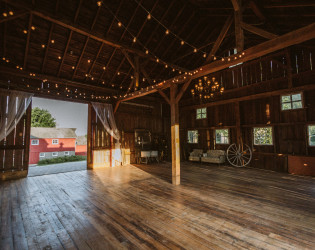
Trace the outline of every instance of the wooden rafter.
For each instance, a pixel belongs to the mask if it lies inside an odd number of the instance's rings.
[[[240,11],[241,8],[240,7],[239,1],[237,0],[231,0],[231,1],[233,5],[234,10],[236,11]]]
[[[132,15],[131,18],[130,18],[125,30],[124,31],[119,40],[119,42],[121,41],[127,32],[128,29],[134,19],[135,16],[143,0],[141,0],[139,4],[137,6],[135,10],[134,10]],[[119,65],[114,74],[110,80],[109,84],[111,84],[117,75],[126,58],[127,57],[123,57]],[[115,51],[113,53],[115,54],[117,50],[113,50]],[[125,51],[124,48],[123,50]]]
[[[25,69],[26,67],[28,54],[29,48],[30,39],[32,22],[32,19],[33,17],[31,13],[29,17],[28,30],[26,44],[24,56],[23,68]]]
[[[73,80],[75,76],[79,66],[83,57],[83,55],[87,46],[87,45],[89,41],[89,37],[87,37],[83,48],[80,55],[79,59],[76,65],[71,79]]]
[[[112,21],[109,27],[106,32],[105,37],[107,37],[116,20],[115,16],[112,20]],[[119,12],[121,8],[123,1],[124,0],[120,0],[119,6],[118,7],[115,13],[115,15],[116,17]],[[115,47],[111,55],[108,60],[105,68],[108,68],[110,62],[112,57],[113,57],[114,53],[114,52],[116,49]],[[105,71],[104,69],[103,72],[102,71],[100,78],[99,76],[98,83],[100,83],[102,81]]]
[[[54,23],[52,23],[50,29],[48,38],[46,46],[45,53],[42,64],[41,69],[42,74],[44,71],[45,65],[47,58],[48,53],[50,45],[50,43],[54,27]]]
[[[101,44],[96,55],[95,59],[94,59],[92,64],[89,70],[88,74],[89,76],[92,72],[94,67],[101,52],[103,48],[104,44],[105,43],[101,43]]]
[[[69,35],[65,49],[63,54],[61,63],[60,63],[57,75],[59,78],[61,71],[62,67],[67,53],[72,36],[73,32],[72,29],[69,34]]]
[[[185,5],[183,5],[183,6],[178,12],[176,16],[172,21],[169,27],[171,28],[169,29],[173,29],[173,28],[176,22],[184,10],[187,4],[187,1]],[[156,53],[161,46],[163,41],[165,37],[164,35],[161,40],[160,38],[160,41],[156,47],[154,48],[153,53]],[[153,71],[154,71],[157,66],[157,64],[153,67],[152,67],[151,71],[149,73],[150,76]],[[175,38],[173,39],[176,41],[179,39]]]
[[[211,51],[208,56],[206,60],[206,63],[210,62],[214,57],[219,48],[227,33],[233,21],[233,16],[230,16],[226,21],[220,33],[211,50]]]
[[[9,16],[4,19],[0,20],[0,23],[2,23],[17,19],[29,13],[29,11],[20,11],[16,13],[12,16]]]
[[[268,39],[273,39],[278,37],[278,35],[274,34],[259,28],[245,23],[243,22],[241,22],[241,24],[242,28],[250,32],[265,38]]]
[[[268,54],[288,47],[293,45],[302,43],[315,38],[315,23],[312,24],[288,33],[271,40],[269,40],[258,45],[252,47],[244,51],[245,56],[236,60],[224,61],[218,60],[203,66],[201,71],[200,68],[195,69],[199,71],[191,77],[185,80],[181,80],[175,81],[179,84],[190,79],[195,79],[209,74],[215,72],[222,70],[238,63],[252,60]],[[136,91],[131,94],[134,94],[125,98],[121,98],[122,101],[126,101],[157,92],[157,87],[148,91]],[[170,87],[173,81],[177,80],[178,77],[175,77],[161,83],[161,87],[158,89],[164,89]]]

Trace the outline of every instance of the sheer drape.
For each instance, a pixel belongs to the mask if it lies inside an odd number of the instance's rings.
[[[93,107],[98,117],[101,121],[104,127],[108,133],[116,139],[118,140],[120,139],[120,135],[118,130],[116,126],[113,110],[112,105],[110,104],[100,103],[92,102]]]
[[[33,94],[22,92],[1,89],[0,92],[0,142],[7,136],[8,136],[18,123],[28,107],[31,101]]]

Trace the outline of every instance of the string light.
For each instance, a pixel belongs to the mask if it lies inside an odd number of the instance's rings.
[[[137,40],[137,38],[135,36],[133,39],[134,44]]]
[[[147,16],[147,19],[150,20],[151,19],[151,15],[150,12]]]
[[[44,48],[45,48],[45,44],[42,44],[41,47]]]
[[[56,42],[53,40],[51,40],[51,43],[54,44]]]
[[[102,5],[102,2],[101,1],[97,1],[97,6],[101,7],[100,6]]]
[[[104,66],[103,69],[104,70],[107,68]]]
[[[166,36],[167,35],[169,34],[169,30],[167,29],[165,32]]]
[[[181,41],[181,45],[184,45],[185,43],[182,39]]]
[[[14,15],[13,11],[9,11],[9,15],[12,15],[10,16]]]
[[[31,26],[31,28],[34,32],[35,28],[36,30],[35,26]]]
[[[3,14],[4,17],[7,17],[7,13],[5,11]]]
[[[120,22],[118,22],[118,27],[121,27],[122,25],[122,23]]]
[[[23,30],[23,33],[26,34],[28,33],[27,30]]]
[[[86,61],[89,63],[91,63],[91,60],[89,59]]]
[[[147,54],[150,52],[147,50],[144,52]]]

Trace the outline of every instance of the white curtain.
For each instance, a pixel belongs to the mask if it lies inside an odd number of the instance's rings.
[[[8,136],[18,123],[28,107],[31,101],[33,94],[23,92],[8,90],[0,89],[0,142],[7,136]]]
[[[116,126],[113,110],[112,105],[110,104],[100,103],[92,102],[92,104],[96,113],[98,117],[101,121],[103,125],[107,132],[117,140],[121,139],[120,138],[120,135],[118,130]]]

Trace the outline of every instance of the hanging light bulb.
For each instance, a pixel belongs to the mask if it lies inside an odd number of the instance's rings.
[[[222,57],[222,61],[225,61],[224,57],[223,59]]]
[[[144,52],[147,54],[150,52],[147,50]]]
[[[165,68],[168,68],[168,65],[166,63]]]
[[[207,56],[205,52],[203,55],[204,58],[207,58],[205,57]]]
[[[102,5],[102,2],[101,1],[97,1],[97,6],[101,7],[100,6]]]
[[[194,51],[195,54],[197,52],[197,48],[194,48],[193,52]]]
[[[36,30],[35,26],[31,26],[31,28],[34,32],[35,28]]]
[[[218,59],[214,56],[213,60],[214,60]]]
[[[72,67],[73,71],[75,68],[73,65]]]
[[[133,39],[134,44],[137,40],[137,38],[135,36]]]
[[[86,61],[89,63],[91,63],[91,60],[89,59]]]
[[[148,13],[147,18],[149,21],[151,19],[151,15],[152,14]]]
[[[7,13],[5,11],[3,14],[4,17],[7,17]]]
[[[159,62],[159,59],[157,57],[156,62]]]
[[[181,41],[181,45],[184,45],[185,43],[182,39]]]
[[[119,20],[118,25],[119,28],[120,26],[121,28],[122,24]]]
[[[104,66],[103,69],[104,70],[107,68]]]
[[[9,11],[9,15],[13,16],[12,15],[14,14],[13,11]]]
[[[54,44],[56,42],[53,40],[51,40],[51,43]]]
[[[41,47],[44,48],[45,48],[45,44],[42,44]]]
[[[23,33],[26,34],[27,34],[27,30],[23,30]]]
[[[166,28],[165,34],[168,35],[169,34],[169,30],[167,29]]]

